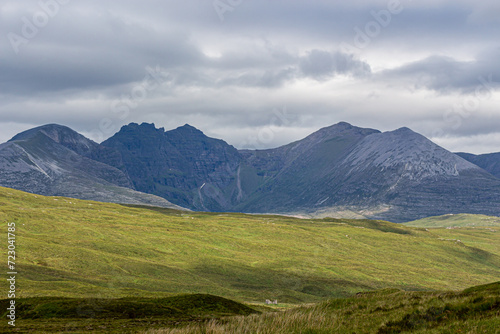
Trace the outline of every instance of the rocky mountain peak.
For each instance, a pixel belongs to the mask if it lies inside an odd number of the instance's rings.
[[[26,140],[30,139],[39,133],[43,133],[57,143],[61,143],[65,141],[78,139],[85,138],[81,135],[68,127],[56,124],[49,124],[40,126],[20,133],[16,135],[8,141]]]
[[[316,142],[329,139],[340,136],[357,135],[366,136],[373,133],[380,133],[380,131],[372,129],[366,128],[357,127],[350,124],[346,122],[339,122],[339,123],[326,127],[320,129],[304,139],[309,140]]]
[[[157,129],[154,123],[148,123],[144,122],[140,124],[132,122],[127,125],[122,126],[122,127],[118,133],[129,132],[151,133],[163,133],[165,132],[164,128],[161,128]]]
[[[380,131],[366,128],[362,128],[354,126],[346,122],[341,122],[328,127],[322,128],[303,139],[287,146],[290,147],[290,151],[296,154],[302,154],[309,151],[323,143],[325,143],[333,140],[336,141],[338,140],[355,141],[374,133],[380,133]]]
[[[68,127],[56,124],[49,124],[31,129],[18,134],[10,140],[11,142],[15,141],[30,140],[41,134],[49,138],[53,141],[82,155],[87,156],[98,147],[98,144],[73,130]]]
[[[233,211],[263,213],[300,213],[322,215],[348,210],[365,217],[405,221],[424,216],[460,212],[497,214],[500,201],[500,180],[484,170],[435,144],[423,136],[406,127],[387,132],[353,126],[345,121],[321,129],[301,140],[273,149],[240,152],[223,140],[208,137],[189,123],[168,132],[152,123],[131,123],[121,128],[119,132],[101,144],[97,144],[66,127],[50,124],[27,131],[14,137],[10,143],[0,145],[0,180],[3,184],[48,194],[64,194],[81,198],[94,198],[96,189],[111,186],[129,187],[162,197],[179,205],[203,211]],[[484,167],[491,171],[497,164],[497,155],[484,157]],[[116,197],[119,190],[115,189],[105,196],[106,200],[123,200]]]
[[[114,137],[127,136],[134,136],[139,135],[149,137],[164,137],[170,140],[177,138],[207,138],[203,132],[192,126],[188,124],[186,124],[173,130],[166,131],[163,127],[157,129],[154,123],[143,123],[139,124],[135,123],[130,123],[130,124],[123,126],[118,133],[114,135]]]
[[[347,122],[342,121],[340,122],[327,127],[325,127],[319,130],[319,131],[332,132],[339,132],[348,131],[354,129],[359,129],[358,127],[354,126]]]
[[[168,131],[166,132],[167,136],[172,136],[176,135],[193,137],[198,137],[198,138],[202,137],[206,137],[204,133],[198,129],[188,124],[186,124],[173,130]]]
[[[348,164],[358,171],[374,167],[385,169],[388,168],[404,168],[406,176],[413,179],[420,179],[434,175],[458,176],[461,171],[479,168],[473,164],[448,151],[434,143],[425,137],[415,132],[408,128],[404,127],[396,130],[382,133],[375,133],[364,138],[347,157],[344,163]]]
[[[182,130],[194,131],[198,131],[201,132],[201,131],[194,127],[189,124],[188,125],[187,123],[182,126],[177,128],[177,129]]]
[[[316,132],[340,133],[354,131],[365,131],[367,130],[371,132],[381,132],[373,129],[358,127],[350,124],[350,123],[342,121],[342,122],[337,123],[327,127],[322,128]]]

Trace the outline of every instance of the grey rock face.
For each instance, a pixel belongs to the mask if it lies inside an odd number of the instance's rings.
[[[140,125],[133,123],[124,127],[114,136],[102,143],[103,146],[117,150],[121,153],[124,165],[121,169],[128,174],[136,189],[170,199],[180,205],[197,210],[214,211],[230,210],[238,198],[239,193],[238,182],[238,171],[242,159],[237,150],[223,141],[207,137],[200,131],[188,125],[166,132],[162,129],[156,129],[153,124],[144,123]]]
[[[406,177],[412,180],[421,180],[435,176],[459,176],[461,171],[465,171],[471,169],[477,169],[478,167],[436,145],[422,136],[414,132],[407,128],[403,128],[392,132],[373,134],[363,139],[352,151],[343,162],[344,166],[353,168],[349,173],[360,172],[373,167],[383,169],[396,169],[401,170],[401,177]]]

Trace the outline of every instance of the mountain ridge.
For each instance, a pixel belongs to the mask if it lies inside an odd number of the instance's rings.
[[[68,128],[52,124],[35,128],[16,135],[7,143],[31,143],[27,151],[37,152],[36,141],[45,136],[47,142],[58,150],[60,156],[52,158],[47,167],[58,165],[57,158],[70,171],[71,159],[75,160],[75,170],[82,171],[78,164],[94,164],[95,171],[84,170],[88,174],[102,181],[111,178],[111,183],[161,197],[177,205],[200,211],[237,211],[253,213],[278,213],[317,217],[342,215],[348,212],[354,216],[401,222],[450,213],[479,213],[493,215],[500,215],[500,180],[470,161],[448,151],[407,127],[385,132],[373,129],[357,127],[344,121],[321,129],[300,140],[276,148],[263,150],[238,150],[223,140],[208,137],[203,132],[188,124],[166,131],[150,123],[132,123],[125,125],[115,134],[99,145]],[[28,164],[29,156],[17,152],[21,160]],[[0,148],[0,158],[7,159]],[[93,175],[100,171],[108,176]]]
[[[189,125],[185,125],[169,131],[162,129],[156,129],[153,124],[144,123],[140,124],[132,123],[121,128],[119,132],[102,143],[101,145],[121,151],[126,170],[137,189],[163,197],[171,198],[181,205],[190,207],[194,209],[210,211],[229,209],[233,200],[237,195],[236,175],[241,158],[237,150],[222,140],[208,137],[199,130]]]

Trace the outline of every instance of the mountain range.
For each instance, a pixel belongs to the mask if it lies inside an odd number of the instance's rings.
[[[32,129],[18,134],[6,143],[0,145],[0,185],[43,195],[62,196],[106,202],[150,205],[178,209],[184,209],[160,197],[136,191],[126,173],[116,167],[100,162],[100,160],[112,161],[113,165],[120,166],[121,157],[118,151],[111,150],[88,139],[67,127],[51,124]]]
[[[222,140],[208,137],[199,130],[187,124],[169,132],[148,123],[126,125],[110,138],[99,144],[64,126],[50,124],[22,132],[0,146],[0,185],[44,195],[56,195],[110,202],[141,204],[206,211],[232,211],[254,213],[274,213],[305,216],[338,216],[356,218],[366,217],[401,222],[432,216],[453,213],[476,213],[500,216],[500,153],[481,156],[449,152],[421,135],[407,128],[386,132],[358,127],[342,122],[322,129],[301,140],[274,149],[258,150],[239,150]]]

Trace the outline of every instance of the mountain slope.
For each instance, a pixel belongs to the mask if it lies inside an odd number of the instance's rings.
[[[183,126],[173,130],[165,132],[163,128],[157,130],[153,124],[144,123],[140,125],[132,123],[124,127],[115,135],[102,143],[103,146],[115,149],[121,153],[124,164],[123,170],[129,175],[136,189],[166,198],[177,204],[195,209],[207,211],[221,211],[231,209],[238,196],[237,176],[241,158],[237,150],[223,141],[207,137],[200,131],[188,125]]]
[[[66,127],[55,125],[48,125],[23,132],[6,143],[0,145],[0,185],[44,195],[64,196],[83,199],[91,199],[97,201],[154,205],[166,207],[176,207],[163,198],[135,191],[127,175],[116,168],[89,158],[93,156],[106,156],[119,159],[120,155],[107,149],[103,150],[95,143]]]
[[[482,168],[498,178],[500,178],[500,153],[493,153],[489,154],[477,155],[466,153],[456,153],[461,157]]]
[[[340,123],[329,127],[321,129],[302,140],[275,149],[258,151],[241,151],[247,161],[261,174],[265,175],[262,186],[247,201],[238,206],[238,209],[251,212],[289,212],[291,208],[309,209],[313,210],[324,205],[327,200],[334,201],[333,192],[332,177],[341,161],[346,157],[356,144],[368,135],[380,132],[376,130],[358,128],[346,123]]]
[[[360,142],[340,165],[338,171],[346,181],[341,184],[346,199],[356,196],[369,206],[386,205],[385,212],[377,213],[373,216],[400,222],[409,217],[425,217],[437,212],[441,214],[450,213],[483,213],[498,214],[500,209],[499,182],[479,168],[435,144],[426,138],[406,128],[402,128],[394,131],[370,135]],[[357,201],[352,200],[346,205],[351,205]]]

